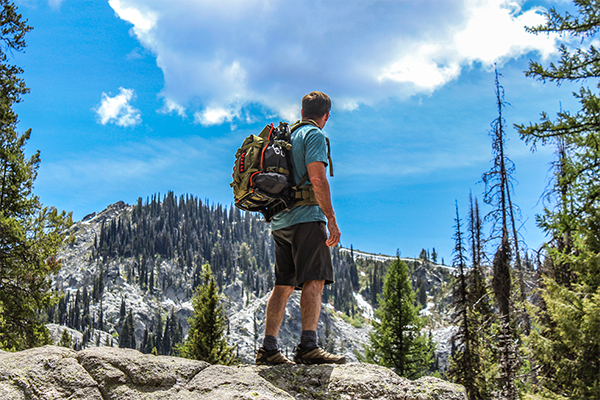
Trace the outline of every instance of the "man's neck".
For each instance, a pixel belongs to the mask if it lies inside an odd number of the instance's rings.
[[[302,121],[305,122],[310,122],[314,124],[322,130],[325,125],[326,119],[323,117],[319,118],[302,118]]]

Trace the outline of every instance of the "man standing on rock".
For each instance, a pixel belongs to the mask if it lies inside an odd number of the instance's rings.
[[[324,364],[329,363],[342,364],[346,362],[345,357],[330,354],[317,346],[317,329],[321,306],[322,292],[325,284],[333,283],[333,270],[329,248],[338,244],[341,234],[337,224],[332,204],[326,170],[329,161],[327,140],[322,130],[330,116],[331,100],[327,95],[321,92],[312,92],[302,98],[302,120],[309,123],[294,130],[291,137],[293,169],[295,182],[299,182],[307,175],[303,185],[311,185],[318,205],[300,205],[276,215],[271,222],[272,233],[275,241],[275,272],[276,278],[275,285],[267,305],[265,335],[262,347],[257,351],[256,365],[293,364],[277,348],[277,337],[285,312],[287,301],[296,287],[302,290],[301,299],[302,331],[300,342],[296,349],[294,361],[300,364]]]

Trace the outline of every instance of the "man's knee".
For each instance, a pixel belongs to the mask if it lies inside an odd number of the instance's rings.
[[[306,290],[323,290],[325,284],[325,280],[310,280],[304,282],[302,287],[303,291]]]
[[[294,290],[294,286],[279,285],[275,285],[272,292],[271,296],[274,296],[278,298],[283,298],[287,299],[291,294]]]

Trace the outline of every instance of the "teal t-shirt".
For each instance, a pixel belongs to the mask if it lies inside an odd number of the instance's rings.
[[[299,182],[307,173],[307,165],[313,162],[323,162],[326,166],[328,162],[327,151],[327,146],[325,136],[322,130],[312,125],[305,125],[295,130],[291,136],[293,169],[295,182]],[[273,217],[271,224],[271,229],[274,230],[282,229],[296,224],[310,222],[316,222],[320,221],[327,222],[326,216],[318,205],[301,205],[280,213]],[[307,179],[303,184],[310,184],[310,180]]]

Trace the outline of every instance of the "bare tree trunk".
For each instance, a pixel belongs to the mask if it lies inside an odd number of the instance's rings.
[[[525,334],[529,335],[531,327],[529,316],[525,308],[526,300],[527,302],[523,268],[523,267],[520,255],[516,225],[514,214],[514,210],[510,195],[510,191],[507,187],[506,192],[510,215],[511,225],[515,249],[515,255],[516,261],[515,268],[517,272],[517,278],[519,283],[520,297],[521,303],[520,314],[523,324]]]
[[[492,284],[499,310],[499,318],[501,326],[501,331],[498,337],[500,358],[499,362],[500,370],[498,398],[504,400],[517,400],[517,390],[514,382],[517,363],[517,356],[516,349],[513,344],[513,333],[511,327],[511,273],[510,269],[511,251],[508,223],[512,212],[512,206],[510,200],[509,174],[504,153],[504,136],[502,110],[503,106],[503,89],[499,83],[499,75],[496,69],[495,81],[498,113],[498,117],[494,125],[494,136],[492,146],[495,152],[494,170],[492,170],[491,175],[496,183],[490,190],[491,196],[496,198],[496,223],[500,223],[500,244],[496,251],[493,261],[493,273]]]

